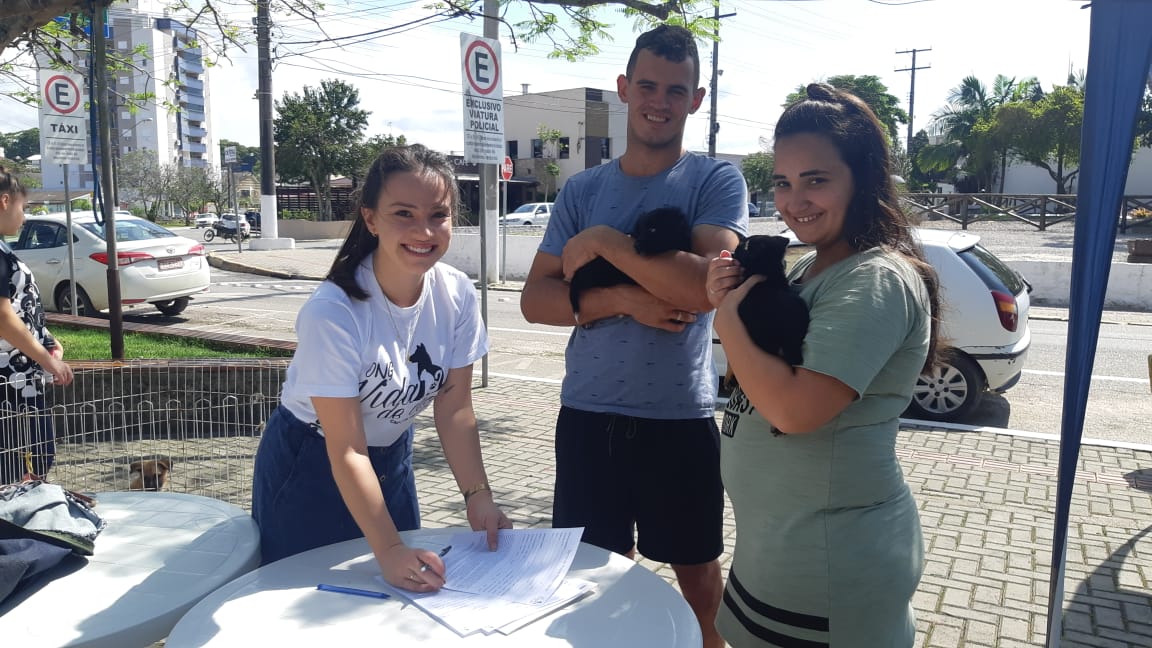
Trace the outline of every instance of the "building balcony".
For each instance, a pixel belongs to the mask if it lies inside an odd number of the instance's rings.
[[[186,77],[180,80],[180,84],[181,88],[185,93],[203,97],[204,81],[198,78]]]
[[[181,111],[181,113],[186,120],[194,122],[203,122],[205,119],[205,113],[201,110],[186,109]]]
[[[202,143],[197,143],[189,142],[184,145],[184,150],[191,153],[207,153],[207,146]]]
[[[179,64],[179,70],[184,73],[198,74],[203,74],[205,70],[201,58],[198,54],[195,61],[182,58]]]
[[[207,136],[207,130],[202,127],[196,127],[190,126],[183,129],[183,131],[187,137],[196,138],[202,138]]]

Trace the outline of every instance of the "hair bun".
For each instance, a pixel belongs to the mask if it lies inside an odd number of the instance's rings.
[[[808,98],[813,100],[828,101],[836,101],[838,97],[836,89],[832,86],[824,83],[811,83],[806,88],[806,93]]]

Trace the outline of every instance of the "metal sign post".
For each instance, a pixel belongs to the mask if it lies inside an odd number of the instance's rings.
[[[498,200],[496,165],[501,164],[505,156],[502,81],[498,24],[495,18],[499,0],[484,0],[485,26],[485,39],[464,33],[460,34],[462,52],[464,161],[479,163],[480,195],[482,216],[480,222],[481,252],[480,258],[481,312],[486,327],[488,320],[488,284],[498,279],[495,268],[489,268],[488,258],[497,258],[496,249],[499,239],[488,235],[489,227],[497,222]],[[482,362],[482,385],[487,387],[488,371],[486,354]]]

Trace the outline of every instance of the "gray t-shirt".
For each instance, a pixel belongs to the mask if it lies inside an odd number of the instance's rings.
[[[566,371],[560,399],[565,406],[588,411],[619,414],[656,419],[692,419],[713,416],[717,379],[712,357],[712,313],[708,311],[678,334],[646,326],[628,317],[604,319],[573,330],[566,351]],[[570,179],[560,192],[539,251],[560,257],[567,241],[583,229],[603,224],[630,233],[639,215],[658,207],[675,206],[685,211],[692,226],[716,225],[744,235],[748,229],[747,188],[739,169],[729,163],[688,152],[669,169],[653,176],[636,177],[623,174],[618,160],[584,171]]]

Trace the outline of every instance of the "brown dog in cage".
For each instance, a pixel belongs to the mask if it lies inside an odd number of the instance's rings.
[[[164,456],[155,456],[150,458],[137,460],[129,464],[130,478],[129,491],[158,491],[163,489],[167,483],[172,464],[171,458]]]

